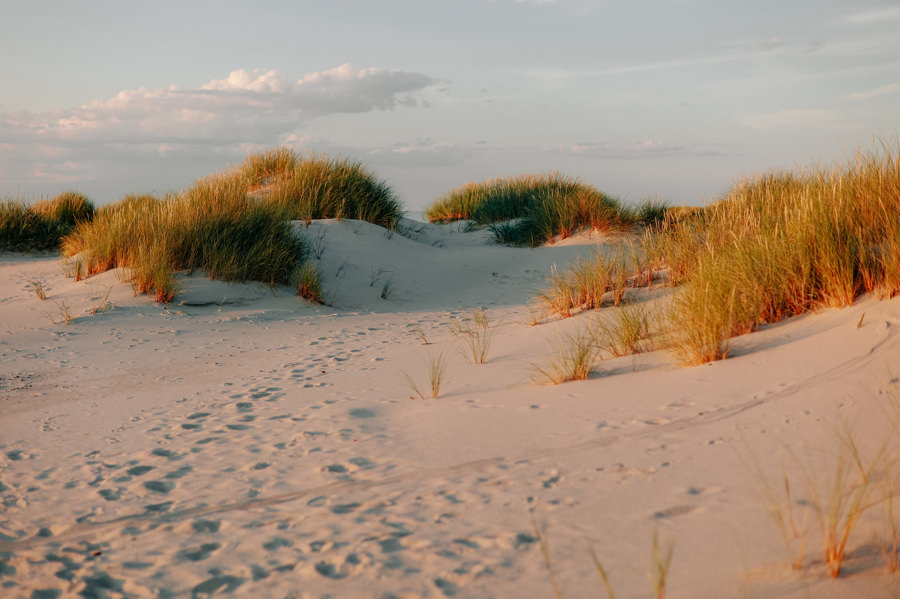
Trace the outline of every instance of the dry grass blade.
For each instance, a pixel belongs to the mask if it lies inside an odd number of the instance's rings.
[[[489,321],[486,313],[483,309],[477,308],[472,310],[472,319],[452,319],[451,332],[455,337],[462,339],[466,346],[462,353],[471,364],[482,364],[486,362],[492,339],[492,333],[489,328]]]
[[[42,301],[46,299],[46,291],[44,287],[42,282],[34,280],[29,283],[30,286],[34,292],[38,299]]]
[[[607,572],[597,556],[593,546],[590,546],[589,550],[594,564],[599,576],[601,577],[607,595],[609,599],[616,599]]]
[[[439,397],[441,385],[446,371],[447,362],[443,353],[433,354],[431,352],[425,362],[426,370],[428,375],[431,393],[431,397],[435,399]],[[411,376],[407,373],[403,372],[404,376],[413,392],[421,399],[426,399],[425,395],[420,389]]]
[[[666,592],[670,567],[674,552],[674,540],[671,540],[663,546],[660,545],[658,530],[654,530],[652,544],[652,555],[650,579],[653,584],[657,599],[665,599]]]
[[[536,382],[557,385],[568,381],[588,379],[599,356],[595,340],[590,331],[580,331],[573,335],[563,335],[560,341],[551,344],[552,352],[548,357],[546,363],[542,365],[532,365],[533,370],[532,379]]]
[[[558,582],[553,568],[550,549],[549,542],[537,524],[536,520],[532,519],[534,533],[538,540],[544,564],[547,570],[556,599],[562,599],[563,593],[561,588]]]
[[[642,304],[628,304],[613,311],[611,318],[597,317],[592,324],[598,348],[613,357],[619,357],[653,349],[650,343],[651,335],[651,314]]]

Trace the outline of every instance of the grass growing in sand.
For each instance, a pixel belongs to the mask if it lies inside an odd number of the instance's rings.
[[[291,283],[291,277],[303,259],[303,245],[284,213],[249,197],[225,178],[213,176],[201,180],[180,195],[163,198],[148,196],[129,196],[118,203],[100,208],[91,222],[80,224],[73,233],[63,240],[63,252],[69,256],[79,255],[87,276],[118,267],[131,268],[133,284],[137,293],[151,293],[157,301],[170,302],[177,293],[176,271],[198,268],[208,273],[210,277],[230,281],[257,280],[271,285]]]
[[[46,290],[42,282],[37,280],[29,282],[29,285],[32,289],[38,299],[42,301],[46,299]]]
[[[471,318],[463,319],[452,318],[451,333],[457,338],[464,342],[465,347],[461,352],[468,361],[473,364],[482,364],[486,362],[492,339],[492,333],[489,329],[489,321],[486,313],[482,308],[472,309]]]
[[[94,220],[80,223],[63,241],[63,252],[68,256],[80,255],[86,276],[120,266],[130,268],[135,292],[152,294],[158,301],[169,302],[177,295],[176,271],[198,269],[225,281],[260,281],[270,285],[293,284],[301,296],[321,303],[321,279],[305,261],[305,246],[289,221],[319,218],[357,218],[392,227],[400,214],[400,206],[388,187],[357,162],[313,156],[304,159],[283,148],[249,156],[240,166],[201,179],[179,194],[158,198],[151,196],[129,196],[117,203],[97,210]],[[320,258],[325,248],[321,236],[310,243],[310,252]]]
[[[618,243],[611,253],[597,249],[588,256],[580,257],[565,271],[560,271],[554,267],[551,271],[547,287],[535,297],[547,312],[566,318],[572,316],[574,310],[588,310],[602,308],[606,300],[615,307],[623,301],[628,282],[634,271],[634,265],[629,263],[626,247]]]
[[[621,206],[619,202],[590,185],[558,173],[551,172],[544,174],[528,174],[465,184],[437,199],[424,213],[431,222],[447,222],[457,220],[469,220],[474,227],[489,226],[497,242],[512,245],[534,246],[553,241],[557,237],[565,238],[582,229],[605,231],[624,228],[638,222],[652,222],[658,220],[660,211],[665,212],[667,206],[655,199],[633,209]]]
[[[661,543],[658,529],[654,529],[652,537],[650,568],[648,572],[648,578],[653,586],[655,599],[665,599],[671,565],[674,554],[675,543],[673,539]],[[556,599],[564,599],[563,589],[558,580],[554,567],[548,537],[533,518],[532,527],[539,544],[542,560],[547,571]],[[593,563],[603,585],[604,591],[609,599],[615,599],[615,594],[608,574],[593,546],[589,544],[589,552]]]
[[[859,155],[845,164],[826,168],[814,167],[791,172],[770,173],[739,182],[719,200],[706,208],[682,209],[647,206],[647,217],[658,222],[641,237],[640,244],[579,259],[565,271],[552,269],[547,287],[536,297],[549,312],[567,318],[576,310],[597,309],[609,300],[615,306],[624,299],[627,284],[651,286],[656,272],[665,271],[669,282],[678,287],[666,312],[660,316],[671,336],[666,343],[681,364],[694,365],[728,357],[730,337],[754,331],[759,325],[824,307],[840,307],[852,304],[860,294],[872,292],[885,299],[900,293],[900,150],[885,146],[879,151]]]
[[[613,357],[618,357],[635,354],[653,349],[651,324],[654,316],[645,306],[639,303],[631,303],[623,306],[612,312],[612,317],[595,319],[592,324],[595,343],[601,352]]]
[[[32,205],[20,200],[8,199],[0,203],[0,250],[29,251],[57,249],[62,238],[73,230],[79,223],[89,221],[94,215],[94,206],[85,196],[73,191],[67,191],[47,200],[41,200]]]
[[[428,357],[425,362],[426,369],[429,379],[431,397],[436,400],[439,397],[440,389],[446,370],[447,364],[446,359],[443,353],[429,353]],[[403,372],[408,384],[413,392],[421,399],[426,399],[425,395],[417,385],[412,377],[408,373]]]
[[[676,294],[670,316],[672,329],[681,332],[674,347],[681,363],[696,364],[727,357],[729,337],[752,331],[762,324],[823,307],[849,306],[861,293],[874,292],[880,297],[891,297],[900,291],[900,154],[896,148],[883,147],[881,151],[858,155],[843,165],[769,174],[742,180],[723,198],[690,218],[668,219],[649,236],[648,248],[670,268],[670,279],[684,287]]]
[[[327,218],[344,218],[368,221],[392,230],[402,214],[402,206],[388,185],[359,162],[319,155],[301,156],[284,147],[249,156],[239,167],[228,173],[243,183],[248,191],[261,198],[267,203],[282,209],[293,220],[309,220]]]
[[[586,380],[593,371],[595,365],[599,358],[599,349],[592,331],[588,330],[582,330],[572,334],[563,334],[558,342],[550,342],[551,350],[544,364],[532,364],[532,380],[539,383],[557,385],[565,382],[579,380]]]
[[[744,462],[756,484],[757,494],[781,534],[791,568],[799,570],[803,568],[810,520],[818,524],[824,562],[829,577],[840,577],[852,538],[867,513],[875,507],[883,508],[882,535],[875,537],[887,570],[893,572],[898,569],[898,544],[900,540],[900,524],[895,517],[895,499],[899,482],[895,475],[900,447],[900,430],[896,426],[896,415],[900,413],[900,402],[895,394],[889,397],[888,407],[885,411],[892,426],[887,435],[880,443],[875,439],[866,439],[866,448],[862,447],[845,420],[834,432],[835,445],[832,457],[824,464],[809,457],[801,457],[789,450],[802,482],[799,496],[786,470],[777,482],[770,479],[756,458]]]

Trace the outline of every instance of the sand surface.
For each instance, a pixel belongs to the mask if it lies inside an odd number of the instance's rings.
[[[730,359],[697,368],[680,368],[665,351],[603,361],[590,380],[548,387],[531,382],[532,364],[543,364],[551,342],[609,310],[534,325],[533,297],[551,271],[610,239],[588,236],[532,250],[487,245],[488,233],[405,221],[398,234],[358,221],[316,221],[305,232],[322,250],[317,262],[331,306],[309,305],[287,289],[209,281],[201,273],[185,274],[179,298],[167,307],[133,294],[122,273],[110,272],[77,282],[66,278],[58,257],[0,254],[0,597],[184,597],[218,595],[245,597],[555,597],[538,530],[547,544],[552,572],[566,598],[605,597],[591,552],[603,563],[617,598],[651,597],[651,544],[655,529],[663,541],[675,540],[667,597],[898,597],[898,575],[887,573],[875,539],[884,531],[879,509],[869,510],[851,536],[842,578],[827,577],[816,518],[807,521],[804,568],[793,572],[779,532],[755,491],[754,462],[777,483],[785,472],[796,482],[797,514],[804,513],[803,475],[827,485],[838,425],[848,421],[868,452],[883,438],[887,427],[883,409],[900,373],[900,300],[863,299],[854,307],[795,318],[734,340]],[[469,364],[448,325],[477,307],[487,310],[494,339],[485,364]],[[427,390],[426,358],[443,353],[448,364],[439,399],[415,399],[403,372]],[[666,290],[635,292],[635,300],[665,301]],[[41,281],[49,297],[40,302],[29,282]],[[57,325],[66,305],[74,319]]]

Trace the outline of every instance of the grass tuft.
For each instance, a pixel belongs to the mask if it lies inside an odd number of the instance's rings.
[[[46,291],[42,282],[37,280],[29,282],[29,285],[32,289],[38,299],[42,301],[47,299]]]
[[[18,199],[8,199],[0,203],[0,250],[27,251],[35,251],[57,249],[63,237],[69,233],[80,223],[89,221],[94,213],[94,206],[86,197],[76,192],[69,191],[60,194],[48,200],[41,200],[31,206]]]
[[[561,337],[560,341],[551,343],[552,352],[547,357],[546,363],[541,365],[533,364],[532,378],[535,382],[556,385],[569,381],[586,380],[591,373],[599,357],[599,352],[592,332],[583,330],[573,334],[566,334]]]
[[[480,308],[472,309],[472,319],[452,319],[451,332],[456,338],[462,339],[466,346],[462,353],[471,364],[482,364],[486,362],[492,339],[492,333],[489,329],[489,322],[486,312]]]
[[[160,198],[135,194],[96,211],[91,221],[81,220],[61,244],[65,256],[76,256],[84,265],[84,277],[118,267],[130,268],[135,291],[152,295],[160,302],[172,301],[177,292],[177,271],[200,268],[211,277],[228,281],[260,281],[269,285],[292,284],[301,296],[321,303],[321,285],[316,271],[305,262],[305,246],[290,220],[318,218],[358,218],[391,227],[400,215],[400,207],[389,188],[359,164],[341,159],[300,158],[284,148],[249,156],[241,166],[200,179],[181,193]],[[323,234],[309,245],[313,254],[319,258],[324,251]],[[70,197],[65,206],[75,205]]]
[[[324,303],[321,280],[321,276],[317,269],[309,261],[305,261],[300,265],[296,267],[291,279],[291,283],[296,289],[297,295],[311,302],[320,304]]]
[[[425,362],[426,369],[428,374],[431,393],[431,397],[435,399],[439,398],[440,388],[446,371],[447,363],[443,353],[429,353],[428,357]],[[415,394],[422,400],[426,399],[425,395],[419,388],[412,377],[408,373],[403,372],[408,384]]]
[[[579,230],[587,228],[604,231],[624,227],[631,223],[628,211],[622,209],[618,202],[595,188],[576,179],[552,172],[540,175],[529,174],[465,184],[437,199],[424,213],[431,222],[448,222],[456,220],[469,220],[474,227],[489,226],[497,242],[512,245],[536,246],[546,242],[552,243],[556,237],[566,238]]]
[[[672,328],[686,332],[675,348],[679,360],[686,364],[696,364],[727,357],[727,338],[756,330],[759,325],[822,307],[850,306],[861,293],[874,292],[881,297],[891,297],[900,291],[900,149],[886,146],[879,151],[858,154],[844,165],[770,173],[738,182],[722,199],[704,209],[677,219],[670,214],[644,238],[650,258],[668,267],[670,281],[682,285],[671,314]]]

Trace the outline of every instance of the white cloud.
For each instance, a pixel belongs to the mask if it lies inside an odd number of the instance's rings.
[[[265,142],[276,136],[288,133],[305,120],[326,114],[390,110],[399,105],[413,105],[417,103],[416,93],[435,83],[434,79],[420,73],[380,69],[356,69],[346,64],[333,69],[308,74],[293,83],[275,70],[233,71],[226,79],[214,80],[196,89],[170,88],[126,90],[107,100],[96,100],[80,107],[41,113],[28,111],[0,114],[0,142],[25,143],[73,143],[82,142],[125,143],[226,142],[230,143]]]
[[[244,149],[270,147],[282,142],[312,119],[336,113],[357,113],[423,104],[418,94],[438,81],[421,73],[373,68],[357,69],[346,64],[329,70],[307,74],[295,82],[275,70],[234,70],[226,78],[211,81],[199,87],[124,90],[110,98],[75,107],[43,112],[28,111],[0,113],[0,177],[8,184],[40,187],[42,183],[87,181],[133,171],[137,162],[186,160],[192,165],[221,163]]]
[[[852,93],[844,96],[844,100],[857,101],[862,101],[878,96],[900,92],[900,82],[897,82],[863,92]]]

